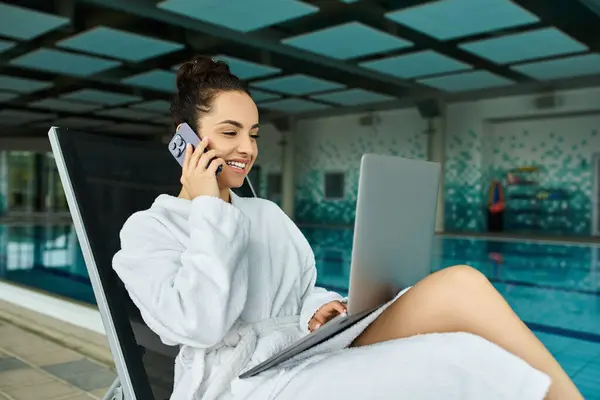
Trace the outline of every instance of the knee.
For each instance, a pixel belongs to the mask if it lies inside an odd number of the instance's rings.
[[[484,274],[467,265],[457,265],[440,270],[428,276],[408,291],[405,298],[400,298],[388,314],[397,312],[399,324],[402,325],[413,318],[418,327],[417,331],[428,331],[435,332],[443,323],[443,330],[448,332],[461,331],[466,312],[476,306],[490,294],[493,288]],[[422,328],[426,325],[430,328]]]
[[[434,274],[439,281],[444,287],[451,288],[451,290],[466,293],[484,287],[488,287],[490,283],[486,276],[484,274],[472,267],[467,265],[458,265],[454,266],[448,267],[439,271]]]
[[[450,321],[459,322],[463,319],[465,310],[468,310],[484,301],[490,294],[494,290],[486,276],[477,270],[469,266],[463,265],[448,267],[431,275],[427,279],[431,279],[428,284],[423,285],[422,296],[420,300],[424,307],[429,307],[429,311],[436,315],[443,315],[446,321]],[[458,331],[461,329],[459,324],[452,329]],[[452,320],[453,316],[457,319]]]

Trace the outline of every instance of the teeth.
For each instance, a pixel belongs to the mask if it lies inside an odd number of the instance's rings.
[[[233,167],[241,169],[245,169],[246,164],[244,163],[232,161],[228,161],[227,164]]]

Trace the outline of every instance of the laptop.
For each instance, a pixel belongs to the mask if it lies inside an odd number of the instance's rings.
[[[381,306],[392,299],[402,290],[415,284],[430,274],[441,168],[439,163],[401,158],[387,155],[365,154],[361,160],[356,210],[348,299],[348,313],[337,317],[277,354],[241,374],[240,379],[249,378],[276,366],[321,343],[359,322]]]

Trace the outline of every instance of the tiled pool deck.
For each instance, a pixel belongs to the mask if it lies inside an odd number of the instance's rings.
[[[106,340],[103,335],[65,323],[0,300],[0,400],[81,400],[102,399],[116,376]]]

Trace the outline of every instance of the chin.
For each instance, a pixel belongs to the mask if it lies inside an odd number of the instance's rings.
[[[234,176],[236,177],[228,176],[223,176],[219,177],[219,186],[222,188],[234,189],[239,188],[243,185],[245,180],[245,176]]]

